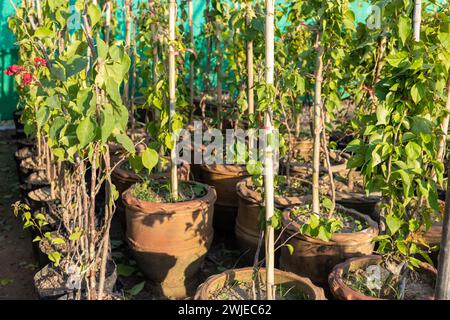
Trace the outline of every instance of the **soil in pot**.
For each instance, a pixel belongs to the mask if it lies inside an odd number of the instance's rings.
[[[197,290],[195,297],[196,300],[242,300],[265,299],[265,269],[261,268],[255,278],[253,268],[249,268],[235,269],[226,271],[220,274],[209,277]],[[315,286],[310,280],[291,273],[275,269],[274,277],[276,288],[275,292],[277,300],[326,300],[322,289]],[[253,290],[253,278],[256,279],[255,286],[255,293]]]
[[[257,249],[260,232],[260,218],[262,210],[264,206],[262,195],[263,189],[260,185],[258,188],[251,177],[242,180],[238,183],[236,188],[239,201],[238,214],[237,214],[235,230],[237,244],[241,251],[244,252],[243,261],[248,265],[253,265],[253,260]],[[289,185],[285,176],[277,176],[275,186],[275,205],[278,209],[283,210],[289,206],[304,204],[303,196],[311,194],[311,184],[307,181],[293,177],[290,178]],[[261,250],[260,254],[262,259],[265,250]],[[276,251],[277,257],[280,251]]]
[[[236,191],[236,186],[239,181],[249,176],[244,165],[201,165],[203,182],[208,185],[214,187],[217,193],[217,199],[214,210],[214,229],[216,232],[229,238],[234,236],[235,222],[238,210],[238,197]]]
[[[433,267],[427,264],[422,264],[420,268],[411,270],[396,263],[383,261],[382,256],[371,256],[361,257],[350,259],[345,262],[340,264],[335,267],[329,277],[329,282],[333,295],[340,300],[377,300],[381,299],[398,300],[429,300],[434,299],[434,289],[437,272]]]
[[[335,213],[333,215],[333,233],[326,234],[325,229],[319,228],[312,229],[307,225],[311,216],[311,209],[309,205],[299,206],[287,209],[283,213],[282,223],[284,230],[281,242],[291,245],[293,250],[292,255],[286,246],[281,247],[280,268],[309,278],[315,283],[322,285],[326,284],[328,275],[334,266],[352,257],[371,254],[374,248],[372,239],[379,234],[377,224],[369,217],[354,210],[343,207],[337,204]],[[327,222],[331,222],[327,216],[326,210],[322,207],[323,212],[319,218],[325,218]]]
[[[179,181],[179,197],[178,201],[171,199],[169,182],[165,180],[153,180],[137,184],[124,192],[122,197],[126,209],[127,229],[126,233],[127,241],[141,270],[157,289],[166,297],[185,297],[192,294],[198,284],[197,274],[213,239],[212,218],[216,196],[214,189],[206,185],[189,181]]]
[[[125,161],[116,167],[112,174],[112,181],[116,187],[119,193],[119,198],[115,205],[117,205],[116,214],[119,218],[124,231],[126,228],[125,209],[122,200],[122,193],[132,186],[134,184],[142,181],[144,177],[147,179],[158,179],[163,178],[170,179],[170,161],[166,158],[161,158],[161,173],[156,173],[148,174],[144,172],[140,173],[136,173],[132,168],[129,162]],[[183,162],[178,169],[178,178],[181,180],[189,180],[190,170],[189,163]],[[119,158],[113,158],[113,160],[116,164]]]

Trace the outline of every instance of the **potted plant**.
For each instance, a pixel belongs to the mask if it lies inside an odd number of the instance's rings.
[[[142,271],[150,280],[159,287],[165,296],[174,297],[185,297],[196,287],[197,273],[211,243],[213,234],[212,225],[213,206],[216,199],[215,191],[211,187],[195,182],[179,181],[177,171],[177,158],[175,144],[175,135],[171,134],[177,129],[180,116],[176,114],[176,71],[175,52],[178,48],[175,29],[176,23],[176,2],[171,0],[169,4],[169,31],[167,40],[169,49],[168,64],[169,69],[168,94],[169,105],[164,105],[160,116],[170,118],[162,120],[170,128],[164,132],[169,133],[170,140],[166,140],[166,146],[170,148],[170,181],[164,180],[145,180],[141,183],[137,183],[122,194],[123,201],[126,208],[127,230],[127,240]],[[153,169],[158,162],[158,153],[148,148],[142,153],[142,164],[149,170]]]
[[[364,126],[359,133],[360,137],[350,144],[357,146],[352,167],[362,167],[361,171],[365,178],[366,188],[370,191],[381,191],[383,198],[381,209],[381,227],[384,233],[377,237],[379,256],[349,261],[335,269],[329,279],[334,294],[340,299],[363,298],[408,299],[433,299],[436,274],[434,269],[421,260],[432,263],[429,254],[435,249],[425,242],[423,235],[434,223],[440,212],[437,191],[437,183],[442,184],[444,167],[436,159],[439,149],[441,114],[445,108],[445,97],[439,96],[431,109],[426,107],[429,97],[435,95],[429,79],[437,79],[440,84],[446,84],[446,76],[433,66],[440,65],[440,53],[449,50],[436,37],[440,31],[434,14],[423,12],[423,20],[411,20],[406,17],[414,11],[420,10],[420,5],[391,3],[385,8],[388,15],[390,36],[386,39],[389,50],[386,57],[387,64],[380,75],[380,80],[375,86],[376,97],[367,102],[376,110],[375,116],[362,116],[359,121],[363,120]],[[411,170],[414,162],[421,162],[420,170]],[[444,17],[446,8],[439,8],[437,16]],[[419,37],[424,29],[428,30],[423,40],[419,42]],[[371,159],[366,160],[365,153],[370,149]],[[411,295],[411,286],[415,287],[416,295]],[[428,40],[436,46],[428,46]],[[385,144],[389,150],[382,151]],[[394,129],[388,134],[389,128]],[[420,51],[420,58],[416,55]]]

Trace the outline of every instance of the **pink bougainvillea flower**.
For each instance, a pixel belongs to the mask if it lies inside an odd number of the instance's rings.
[[[12,65],[7,69],[5,71],[6,74],[10,76],[20,74],[23,70],[23,68],[21,66],[17,65],[13,64],[15,65]]]
[[[23,73],[22,76],[22,82],[21,86],[24,87],[25,87],[29,85],[33,82],[33,78],[32,74],[28,73]]]
[[[35,57],[34,62],[35,66],[38,67],[45,66],[46,64],[46,59],[39,57]]]

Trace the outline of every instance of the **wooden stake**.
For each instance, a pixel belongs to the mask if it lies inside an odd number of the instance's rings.
[[[321,96],[322,92],[323,72],[323,60],[324,48],[320,44],[320,39],[318,39],[317,46],[317,50],[316,67],[315,78],[316,80],[315,85],[314,108],[314,123],[313,136],[314,140],[313,155],[313,173],[312,178],[313,186],[312,190],[313,202],[313,212],[319,215],[320,211],[319,186],[320,154],[320,140],[322,128],[321,121],[321,115],[322,101]]]
[[[275,290],[274,277],[274,230],[270,223],[271,220],[274,214],[274,183],[273,156],[274,156],[272,147],[268,141],[273,132],[273,121],[271,108],[269,107],[265,113],[265,134],[267,143],[264,154],[265,171],[264,180],[266,219],[267,223],[266,230],[265,248],[266,254],[266,272],[267,300],[275,300],[274,288]],[[266,46],[265,50],[266,58],[266,74],[265,76],[267,84],[273,84],[274,80],[274,0],[266,0],[266,24],[265,28]]]
[[[189,79],[190,98],[190,102],[192,113],[191,119],[192,118],[194,111],[194,60],[191,53],[190,59],[190,63],[189,72],[190,72]],[[194,44],[194,36],[193,15],[193,0],[188,0],[188,20],[190,36],[190,49],[195,51]]]
[[[446,201],[444,215],[444,219],[442,229],[442,235],[438,263],[439,261],[438,269],[438,273],[436,282],[435,295],[436,299],[441,300],[450,300],[450,183],[447,187],[446,197]],[[448,168],[450,168],[450,160],[448,163]]]
[[[169,94],[170,116],[170,124],[175,116],[176,108],[176,77],[175,52],[176,50],[174,46],[175,38],[176,16],[177,5],[176,0],[169,0],[169,68]],[[171,187],[172,197],[175,201],[178,197],[178,184],[177,173],[176,154],[176,150],[175,145],[176,141],[173,141],[174,144],[171,150]]]
[[[419,42],[420,40],[421,17],[422,7],[422,0],[414,0],[414,8],[413,27],[413,38],[415,42]]]

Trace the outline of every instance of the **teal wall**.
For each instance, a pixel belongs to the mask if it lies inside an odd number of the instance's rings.
[[[14,12],[9,0],[0,0],[0,82],[0,121],[12,119],[12,114],[16,107],[17,101],[17,97],[15,91],[13,78],[5,75],[3,71],[17,60],[17,49],[14,43],[14,38],[7,26],[7,19]],[[206,0],[194,0],[194,23],[195,33],[198,34],[203,23],[203,14],[205,7]],[[356,14],[358,22],[364,21],[367,16],[367,4],[362,0],[352,2],[352,7]],[[123,21],[123,10],[119,9],[116,13],[118,15],[119,21]],[[139,3],[148,0],[133,0],[136,9]],[[12,0],[14,3],[19,4],[21,0]],[[120,8],[123,4],[123,0],[118,1]],[[287,0],[276,0],[276,2],[281,2]],[[122,31],[124,28],[123,22],[121,23]]]

